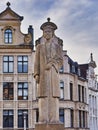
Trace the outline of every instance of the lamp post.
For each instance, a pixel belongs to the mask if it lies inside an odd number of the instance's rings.
[[[26,118],[27,112],[25,111],[23,112],[24,124],[24,130],[26,130]]]

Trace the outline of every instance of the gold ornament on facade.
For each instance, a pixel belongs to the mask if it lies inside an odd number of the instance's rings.
[[[29,34],[25,34],[24,41],[27,45],[28,44],[32,42],[32,37],[30,33]]]

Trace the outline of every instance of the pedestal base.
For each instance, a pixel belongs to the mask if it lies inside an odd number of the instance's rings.
[[[64,130],[64,125],[62,124],[36,124],[35,126],[35,130]]]

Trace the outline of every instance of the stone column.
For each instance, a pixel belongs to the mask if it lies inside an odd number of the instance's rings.
[[[64,111],[65,117],[65,127],[68,127],[66,128],[70,127],[70,109],[66,108]]]
[[[17,109],[14,109],[14,128],[16,129],[18,126],[18,116]]]

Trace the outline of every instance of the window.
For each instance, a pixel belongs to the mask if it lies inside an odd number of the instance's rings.
[[[13,127],[13,122],[14,124],[13,117],[13,110],[3,110],[3,126],[4,128],[9,127]]]
[[[72,72],[75,73],[75,67],[76,66],[72,65]]]
[[[70,100],[73,100],[73,83],[70,83]]]
[[[86,112],[84,111],[79,110],[79,127],[81,128],[85,128],[86,124]]]
[[[13,73],[13,70],[14,66],[13,68],[14,64],[13,56],[4,56],[3,59],[3,72],[6,73]]]
[[[82,102],[84,102],[84,86],[82,86]]]
[[[28,98],[28,83],[24,82],[26,83],[18,83],[18,100],[27,100]]]
[[[85,111],[83,111],[83,127],[85,127]]]
[[[39,118],[39,109],[36,109],[36,122],[38,122]]]
[[[28,71],[28,57],[26,56],[18,56],[18,73],[27,73]]]
[[[64,70],[63,66],[62,66],[59,71],[61,73],[65,72],[64,71]]]
[[[64,122],[64,109],[59,109],[59,119],[63,124]]]
[[[81,87],[82,86],[78,85],[78,97],[79,103],[81,100]]]
[[[70,113],[70,127],[74,127],[74,112],[71,108]]]
[[[86,89],[85,87],[84,98],[84,102],[87,102],[87,98]]]
[[[18,110],[18,128],[23,128],[24,126],[24,116],[26,116],[26,127],[28,127],[28,110]],[[26,113],[25,115],[23,114]]]
[[[10,29],[6,29],[4,35],[5,44],[6,43],[8,44],[12,43],[12,30]]]
[[[3,100],[13,100],[14,95],[13,92],[14,94],[13,89],[13,83],[4,82],[3,85]]]
[[[62,81],[60,81],[60,99],[64,99],[64,82]]]
[[[81,110],[79,110],[79,126],[81,129],[82,125],[81,114]]]
[[[81,71],[79,67],[78,70],[78,75],[81,76]]]

